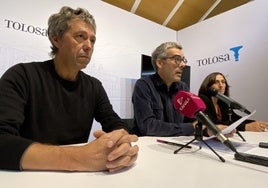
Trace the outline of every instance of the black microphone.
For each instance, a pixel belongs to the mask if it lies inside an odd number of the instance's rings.
[[[234,152],[236,153],[237,152],[236,149],[228,138],[226,138],[220,130],[212,121],[204,112],[200,111],[194,116],[197,118],[198,122],[199,121],[208,127],[217,138],[217,139]]]
[[[204,103],[201,98],[200,99],[197,95],[184,91],[179,91],[177,95],[175,96],[174,101],[174,105],[175,109],[184,115],[190,118],[194,118],[195,117],[198,121],[207,126],[207,128],[211,130],[214,135],[226,146],[230,149],[235,152],[237,152],[235,147],[233,145],[222,133],[218,128],[207,115],[203,112],[206,108],[205,104]]]
[[[222,94],[217,90],[213,88],[209,88],[208,90],[208,94],[212,96],[214,96],[219,99],[223,101],[225,103],[229,105],[230,105],[231,108],[240,110],[240,111],[245,113],[247,114],[251,114],[251,112],[245,108],[245,107],[229,97],[225,96],[227,95]]]

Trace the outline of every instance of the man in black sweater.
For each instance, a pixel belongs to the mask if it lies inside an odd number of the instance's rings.
[[[88,171],[99,171],[104,170],[115,171],[131,165],[137,160],[138,146],[131,146],[131,142],[137,142],[137,136],[128,134],[127,127],[115,112],[100,81],[82,72],[81,69],[85,68],[90,61],[96,39],[96,27],[94,17],[86,10],[81,8],[75,9],[63,6],[59,13],[53,14],[48,21],[48,33],[52,46],[51,55],[53,59],[42,62],[21,63],[12,67],[4,73],[0,81],[0,169],[23,170]],[[95,140],[86,144],[94,118],[101,123],[103,130],[94,131]],[[86,143],[82,145],[72,146],[79,143]]]

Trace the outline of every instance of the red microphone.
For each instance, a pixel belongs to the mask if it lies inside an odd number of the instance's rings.
[[[179,91],[175,97],[174,98],[173,103],[177,111],[178,111],[186,116],[190,118],[194,118],[197,112],[206,110],[206,106],[202,99],[200,98],[196,95],[195,94],[184,91]]]
[[[236,152],[236,150],[232,144],[222,133],[218,128],[207,115],[203,112],[206,108],[205,104],[204,103],[201,98],[200,98],[196,95],[189,92],[183,91],[179,91],[175,97],[174,96],[173,104],[177,111],[190,118],[196,118],[198,121],[207,126],[220,141],[233,151]]]

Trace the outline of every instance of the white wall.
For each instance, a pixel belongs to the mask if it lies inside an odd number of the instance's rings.
[[[18,23],[38,27],[45,29],[47,28],[47,19],[52,13],[56,12],[64,5],[87,8],[95,17],[97,24],[97,42],[91,63],[84,71],[98,78],[102,81],[116,112],[123,118],[127,118],[133,115],[131,100],[132,91],[135,80],[140,77],[140,68],[141,54],[145,54],[150,55],[156,46],[165,41],[175,41],[178,34],[179,42],[183,45],[185,54],[189,60],[189,64],[192,68],[191,81],[191,91],[196,93],[203,78],[209,73],[213,71],[220,71],[227,75],[229,81],[232,86],[231,91],[231,96],[249,108],[257,110],[256,117],[261,119],[268,120],[266,114],[266,107],[268,102],[265,98],[267,92],[266,85],[267,76],[266,71],[266,60],[268,55],[266,51],[266,47],[268,43],[266,35],[268,28],[267,13],[268,1],[262,0],[256,0],[241,7],[187,28],[178,32],[171,30],[128,12],[115,7],[98,0],[48,0],[44,1],[26,0],[22,3],[15,0],[1,2],[0,11],[0,77],[4,71],[12,65],[21,62],[44,60],[49,58],[50,43],[46,36],[32,34],[30,33],[8,28],[6,19],[16,22],[19,27]],[[238,63],[232,59],[225,63],[220,63],[203,66],[198,66],[197,60],[222,54],[232,54],[229,48],[243,44],[243,48],[240,51],[240,58]],[[98,129],[99,125],[96,122],[93,129]]]
[[[120,9],[105,3],[99,0],[47,0],[43,1],[27,0],[20,2],[16,0],[9,0],[4,2],[1,0],[0,15],[0,76],[12,65],[22,62],[45,60],[49,58],[50,44],[48,38],[45,36],[33,34],[30,32],[25,32],[18,28],[24,24],[26,28],[32,26],[46,29],[48,17],[53,13],[58,12],[61,7],[65,5],[70,6],[74,8],[79,7],[87,8],[95,17],[97,25],[97,40],[94,53],[90,64],[84,71],[89,74],[96,77],[101,80],[106,90],[115,110],[121,117],[126,118],[132,117],[133,113],[131,101],[131,97],[134,83],[136,79],[140,77],[141,58],[141,54],[146,54],[150,55],[152,51],[156,46],[165,41],[176,41],[176,32],[172,30]],[[93,130],[99,128],[99,125],[95,122]],[[8,26],[7,20],[14,21]]]
[[[266,98],[268,92],[267,83],[268,79],[267,68],[268,52],[267,54],[268,38],[267,36],[268,32],[268,1],[264,0],[256,0],[247,4],[227,12],[223,14],[209,19],[179,31],[178,36],[179,42],[183,45],[185,54],[188,58],[191,68],[191,92],[197,93],[200,85],[205,76],[214,71],[219,71],[225,74],[231,87],[231,97],[244,105],[251,110],[257,110],[254,118],[260,119],[268,121],[267,111],[268,101]],[[225,62],[220,62],[199,66],[198,60],[211,57],[222,55],[230,54],[230,60]],[[234,61],[234,54],[229,48],[242,45],[244,47],[239,50],[239,61]]]

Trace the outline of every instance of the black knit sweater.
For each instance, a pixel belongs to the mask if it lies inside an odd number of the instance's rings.
[[[49,60],[44,62],[35,62],[15,65],[8,70],[2,77],[0,81],[0,169],[12,169],[19,170],[21,157],[28,146],[34,142],[53,144],[59,145],[81,143],[87,142],[94,118],[101,123],[103,130],[107,132],[121,128],[125,128],[125,125],[113,110],[106,93],[100,81],[80,71],[76,81],[67,81],[58,76],[55,70],[53,60]]]

